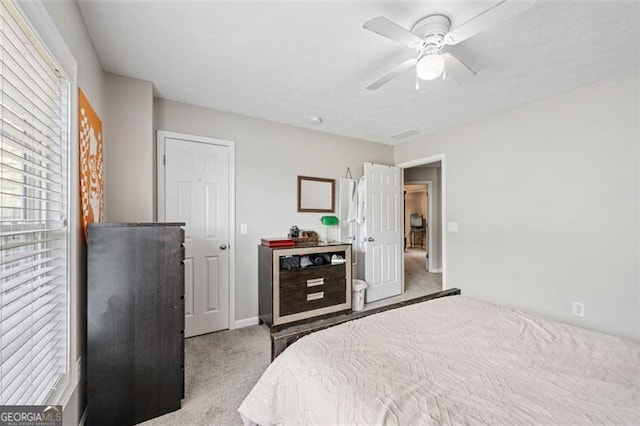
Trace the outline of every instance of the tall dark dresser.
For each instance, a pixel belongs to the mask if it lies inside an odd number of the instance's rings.
[[[184,232],[181,223],[118,223],[118,224],[90,224],[88,234],[87,320],[87,422],[88,426],[103,425],[133,425],[178,409],[184,396]]]

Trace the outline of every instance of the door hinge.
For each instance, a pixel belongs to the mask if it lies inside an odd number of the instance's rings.
[[[166,166],[166,155],[163,155],[163,165]]]

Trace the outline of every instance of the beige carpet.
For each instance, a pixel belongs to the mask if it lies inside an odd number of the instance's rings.
[[[426,270],[426,251],[422,249],[412,248],[407,248],[404,253],[405,275],[405,292],[420,291],[428,291],[428,294],[442,290],[442,273],[432,273]]]
[[[187,339],[185,343],[185,382],[186,394],[180,410],[143,423],[148,426],[155,425],[241,425],[242,421],[236,410],[270,362],[270,347],[269,332],[267,326],[253,326],[235,330],[227,330]],[[425,250],[407,249],[405,253],[405,294],[368,304],[365,309],[372,308],[436,292],[442,289],[441,274],[428,273],[425,269]]]
[[[143,423],[145,425],[242,425],[237,409],[270,362],[270,347],[269,332],[267,326],[253,326],[234,330],[227,330],[186,339],[185,344],[185,397],[179,410]]]

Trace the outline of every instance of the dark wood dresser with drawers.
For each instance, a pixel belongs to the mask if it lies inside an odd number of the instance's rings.
[[[98,223],[88,227],[87,300],[87,424],[91,426],[102,425],[133,425],[181,408],[181,401],[184,397],[184,236],[183,223]]]
[[[259,312],[260,320],[275,329],[305,320],[339,312],[351,311],[351,244],[322,244],[306,247],[284,248],[271,248],[259,245]]]

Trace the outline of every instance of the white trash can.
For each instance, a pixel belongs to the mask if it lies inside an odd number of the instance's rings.
[[[365,301],[365,291],[368,285],[365,281],[357,279],[352,279],[352,311],[361,311],[364,309]]]

